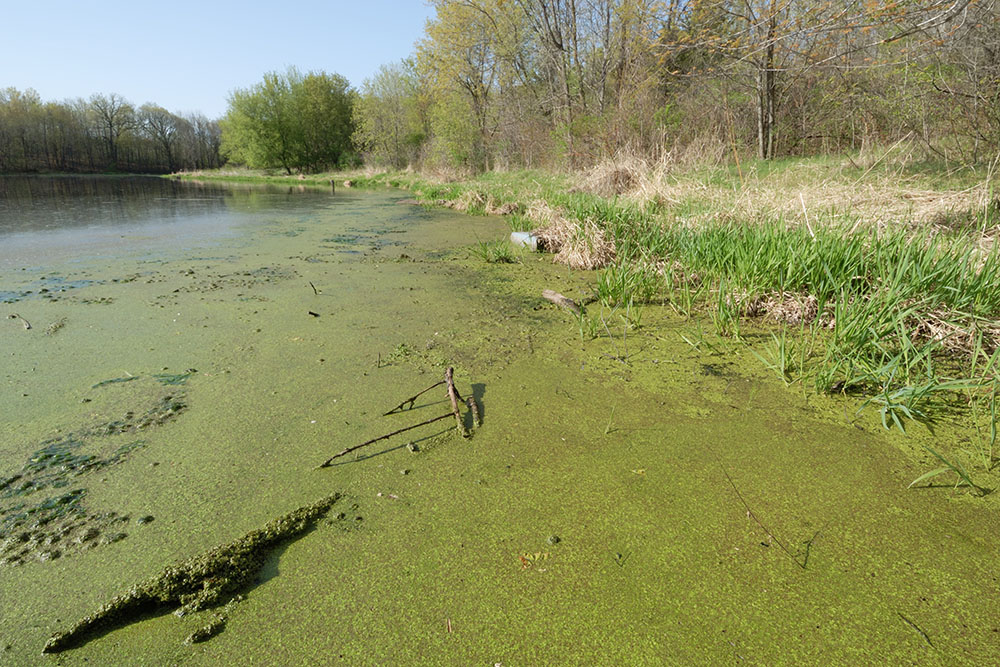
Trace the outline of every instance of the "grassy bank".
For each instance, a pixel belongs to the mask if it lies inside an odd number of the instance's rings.
[[[173,178],[178,178],[182,180],[227,182],[232,183],[266,183],[280,185],[308,185],[329,187],[332,181],[342,181],[345,177],[344,172],[327,172],[315,174],[299,174],[291,175],[271,170],[263,170],[239,168],[225,168],[217,170],[205,170],[182,172],[169,176]]]

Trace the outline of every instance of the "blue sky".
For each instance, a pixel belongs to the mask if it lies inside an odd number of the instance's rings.
[[[118,93],[137,105],[152,101],[174,112],[201,112],[213,118],[224,114],[228,92],[257,83],[264,73],[294,65],[303,71],[320,70],[342,74],[357,87],[381,65],[410,56],[432,11],[423,0],[298,0],[290,3],[222,0],[150,2],[146,0],[89,0],[32,2],[28,0],[3,0],[2,7],[3,38],[0,42],[0,87],[34,88],[45,101],[58,101],[100,93]]]

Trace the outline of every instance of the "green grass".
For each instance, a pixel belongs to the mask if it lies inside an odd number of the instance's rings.
[[[471,250],[473,255],[488,263],[497,263],[501,264],[517,262],[517,257],[509,243],[505,240],[498,241],[479,241]]]

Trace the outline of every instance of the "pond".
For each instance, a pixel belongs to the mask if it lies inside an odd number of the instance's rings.
[[[997,642],[997,516],[994,499],[904,487],[926,467],[912,446],[845,399],[818,397],[768,378],[734,342],[700,340],[701,328],[652,303],[626,337],[622,312],[594,304],[587,311],[602,335],[539,296],[545,287],[581,300],[595,279],[529,253],[510,265],[484,264],[470,248],[508,234],[505,221],[404,204],[404,192],[196,184],[154,179],[3,179],[0,216],[0,582],[0,662],[35,663],[46,641],[137,584],[155,580],[166,567],[235,543],[281,516],[339,494],[330,511],[271,551],[217,607],[174,616],[170,604],[95,633],[58,658],[68,664],[305,662],[486,664],[988,660]],[[453,365],[457,389],[480,404],[484,423],[464,439],[446,419],[373,444],[322,468],[318,465],[341,450],[451,411],[442,387],[389,414],[392,408],[441,379]],[[206,626],[215,628],[210,642],[184,643]],[[959,437],[944,424],[935,437]]]

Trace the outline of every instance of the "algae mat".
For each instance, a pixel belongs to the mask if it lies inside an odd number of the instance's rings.
[[[405,194],[386,193],[298,201],[291,211],[259,207],[240,233],[197,248],[4,273],[3,290],[24,297],[4,306],[33,324],[4,319],[0,478],[14,478],[0,507],[8,518],[82,488],[75,500],[34,511],[54,514],[42,527],[22,522],[21,562],[0,566],[0,660],[6,663],[175,664],[633,664],[857,662],[989,663],[1000,643],[996,501],[946,489],[906,490],[906,484],[927,468],[907,440],[881,430],[876,415],[853,416],[857,405],[803,394],[762,375],[744,351],[689,347],[695,324],[674,320],[667,309],[646,307],[641,330],[622,340],[620,313],[603,312],[611,338],[582,336],[578,320],[540,298],[544,287],[578,298],[594,280],[531,255],[511,266],[483,265],[462,245],[505,233],[503,221],[394,205]],[[53,657],[39,655],[47,639],[168,566],[195,557],[333,492],[343,493],[338,515],[273,553],[215,638],[189,647],[184,642],[217,612],[153,613]],[[448,363],[482,403],[484,423],[471,440],[458,439],[447,422],[365,449],[343,463],[317,470],[316,465],[343,448],[448,410],[444,395],[429,394],[398,415],[380,415],[439,378]],[[936,437],[961,437],[961,431],[942,424]],[[73,288],[44,288],[54,273]]]

